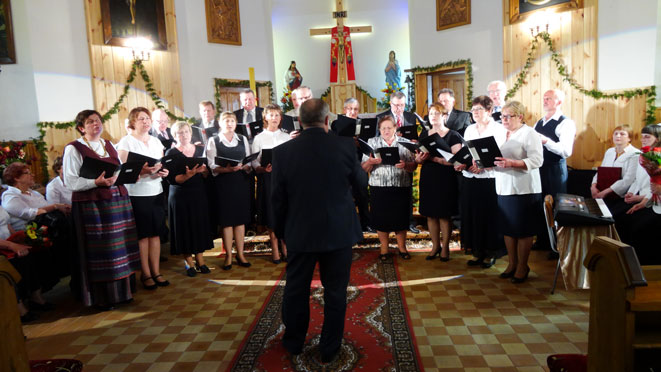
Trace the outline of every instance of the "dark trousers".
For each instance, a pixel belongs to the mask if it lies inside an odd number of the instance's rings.
[[[368,225],[369,227],[371,223],[369,212],[368,203],[369,198],[367,186],[364,187],[352,188],[352,192],[355,204],[358,209],[359,217],[362,230],[365,231]]]
[[[289,251],[286,272],[286,283],[284,293],[282,309],[282,317],[285,328],[283,339],[283,344],[288,351],[296,353],[301,351],[305,340],[309,323],[310,311],[310,287],[315,266],[319,263],[320,278],[324,291],[324,319],[320,342],[320,351],[322,355],[331,355],[340,347],[343,335],[346,309],[346,296],[349,280],[352,255],[351,246],[342,249],[325,252],[305,252]]]
[[[558,193],[567,193],[567,186],[568,172],[565,159],[561,159],[559,162],[549,163],[545,162],[539,169],[542,188],[542,199],[547,195],[552,195],[555,201]],[[537,248],[542,249],[550,249],[550,244],[546,225],[545,223],[540,226],[540,230],[537,236]]]

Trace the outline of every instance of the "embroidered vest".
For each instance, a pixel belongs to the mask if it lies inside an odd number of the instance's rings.
[[[128,195],[126,188],[122,185],[118,186],[104,187],[98,187],[83,191],[76,191],[72,193],[72,201],[88,201],[107,200],[112,199],[113,189],[119,189],[120,195],[124,196]],[[120,162],[116,150],[109,141],[105,141],[105,148],[109,156],[106,158],[102,158],[94,151],[79,141],[75,140],[68,144],[71,145],[80,153],[83,158],[91,157],[120,166]]]

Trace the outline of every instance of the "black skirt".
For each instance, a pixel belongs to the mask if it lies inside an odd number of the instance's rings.
[[[243,171],[228,173],[221,173],[216,176],[214,181],[217,200],[218,221],[218,225],[222,227],[235,226],[244,225],[250,223],[251,218],[250,213],[250,176]]]
[[[517,238],[522,238],[535,236],[540,230],[540,226],[543,226],[544,222],[543,206],[541,192],[535,194],[513,195],[498,195],[497,200],[499,215],[498,219],[501,233],[506,236]]]
[[[503,238],[498,229],[498,212],[497,195],[495,189],[495,178],[470,178],[464,177],[462,181],[462,189],[460,201],[461,205],[461,241],[467,248],[471,248],[475,257],[498,257],[502,255],[504,246]]]
[[[426,161],[422,166],[420,173],[420,180],[419,185],[420,195],[419,202],[421,215],[433,218],[449,218],[458,214],[458,193],[457,174],[452,167],[439,164],[431,161]]]
[[[370,187],[370,211],[372,219],[372,226],[375,230],[386,232],[407,230],[409,225],[409,214],[411,194],[411,187]]]
[[[271,199],[271,173],[264,173],[257,176],[257,223],[272,229],[274,228],[274,222],[275,218],[273,213]]]
[[[208,211],[208,201],[204,183],[200,181],[193,187],[187,187],[176,185],[171,185],[169,189],[168,207],[169,211],[170,231],[170,250],[172,255],[193,254],[197,254],[213,248],[213,241],[211,233]]]
[[[163,195],[159,194],[154,196],[131,196],[130,198],[134,214],[138,238],[141,239],[151,237],[160,236],[164,228],[165,216],[165,211],[163,205]]]

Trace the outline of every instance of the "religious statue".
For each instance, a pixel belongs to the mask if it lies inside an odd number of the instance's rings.
[[[400,88],[400,81],[401,73],[400,68],[398,62],[395,57],[395,52],[390,50],[389,56],[389,60],[385,68],[385,73],[386,79],[385,77],[386,84],[394,89]]]
[[[297,88],[302,84],[302,77],[296,67],[296,62],[292,60],[288,69],[285,74],[284,78],[286,85],[290,91],[292,91]]]

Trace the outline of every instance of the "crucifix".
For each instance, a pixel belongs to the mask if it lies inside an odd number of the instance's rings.
[[[336,5],[336,9],[333,13],[333,18],[335,18],[337,26],[332,28],[328,28],[310,29],[310,36],[323,35],[331,35],[331,74],[330,83],[344,83],[355,80],[355,75],[353,65],[353,56],[350,35],[352,33],[368,33],[372,31],[372,26],[366,26],[348,27],[344,26],[344,20],[347,16],[347,11],[343,8],[344,0],[335,0]]]

